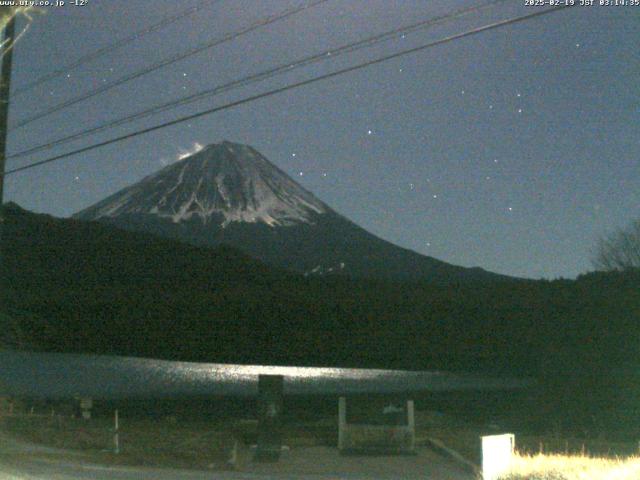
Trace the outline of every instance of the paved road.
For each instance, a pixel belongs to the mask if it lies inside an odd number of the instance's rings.
[[[392,476],[387,475],[374,477],[360,473],[349,473],[328,475],[283,473],[273,474],[230,472],[187,471],[181,470],[142,468],[134,467],[109,467],[78,463],[58,462],[47,460],[20,460],[19,464],[3,459],[0,468],[0,477],[4,480],[107,480],[174,480],[178,479],[189,480],[327,480],[345,480],[408,479],[415,478],[439,480],[469,480],[473,477],[455,468],[444,468],[440,467],[427,469],[418,477],[409,476],[401,470]]]
[[[298,448],[285,453],[278,464],[255,464],[245,460],[241,466],[242,472],[191,471],[154,468],[98,465],[87,462],[82,455],[73,456],[66,452],[19,442],[0,436],[0,479],[5,480],[198,480],[361,480],[419,479],[446,480],[472,480],[473,476],[455,464],[427,449],[420,449],[417,456],[370,456],[364,457],[340,456],[335,449],[323,447]]]

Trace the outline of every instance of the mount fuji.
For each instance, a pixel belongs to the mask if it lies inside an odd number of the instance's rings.
[[[106,222],[124,229],[151,233],[201,246],[231,245],[267,263],[307,275],[341,274],[356,277],[391,280],[422,280],[440,283],[497,280],[510,278],[477,268],[459,267],[394,245],[371,234],[338,213],[301,186],[252,147],[224,141],[219,144],[211,144],[74,215],[77,220]]]

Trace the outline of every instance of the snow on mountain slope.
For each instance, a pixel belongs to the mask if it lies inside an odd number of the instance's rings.
[[[225,227],[232,222],[264,223],[270,226],[287,226],[302,223],[310,223],[313,214],[322,214],[330,210],[326,205],[295,182],[253,148],[225,141],[219,144],[212,144],[192,155],[188,156],[133,185],[78,213],[74,217],[85,220],[117,217],[130,214],[148,214],[170,219],[174,224],[195,218],[205,224],[222,219],[220,226]]]

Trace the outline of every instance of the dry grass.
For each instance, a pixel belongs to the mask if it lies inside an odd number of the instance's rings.
[[[516,444],[519,452],[515,457],[511,473],[500,480],[640,480],[640,456],[636,456],[638,446],[637,442],[615,442],[610,440],[566,437],[516,435]],[[465,458],[480,465],[480,450],[479,439],[480,435],[489,433],[482,426],[433,412],[416,412],[417,439],[420,444],[423,437],[435,438],[459,453]]]
[[[500,478],[506,480],[640,480],[640,457],[633,457],[612,459],[591,457],[582,455],[551,455],[539,454],[535,455],[517,454],[514,458],[510,473]]]
[[[522,435],[518,435],[516,439],[517,448],[520,453],[532,455],[539,454],[558,454],[574,456],[584,456],[609,458],[624,457],[629,457],[638,453],[638,446],[637,442],[631,441],[615,441],[610,439],[586,438],[578,438],[570,436],[559,437],[552,435],[540,436]]]

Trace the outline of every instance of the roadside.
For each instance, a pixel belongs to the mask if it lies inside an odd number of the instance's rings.
[[[248,421],[222,425],[181,423],[172,418],[159,422],[128,420],[128,429],[123,431],[122,453],[117,455],[105,449],[112,435],[106,422],[98,420],[74,422],[54,420],[31,422],[7,422],[5,417],[4,433],[0,434],[0,462],[3,474],[26,478],[91,479],[95,478],[150,479],[178,478],[261,479],[345,479],[396,479],[400,472],[405,479],[429,478],[436,480],[472,480],[473,476],[461,466],[428,448],[422,446],[417,448],[416,455],[402,456],[341,456],[335,446],[337,439],[332,418],[287,427],[285,434],[285,448],[279,463],[253,463],[252,441],[255,437],[255,422]],[[233,463],[229,462],[230,454],[226,446],[232,443],[235,447]],[[42,441],[48,445],[34,444],[35,439]],[[167,448],[174,441],[174,450]],[[182,444],[175,442],[180,437]]]
[[[474,467],[480,463],[479,435],[491,433],[492,428],[433,411],[416,411],[416,456],[341,456],[337,449],[337,418],[326,416],[306,421],[287,421],[283,433],[285,448],[278,463],[266,464],[254,463],[252,447],[257,441],[257,422],[253,420],[184,421],[171,416],[154,420],[124,418],[119,436],[120,454],[114,454],[114,433],[109,419],[94,419],[87,421],[77,418],[50,416],[4,417],[0,437],[0,463],[13,472],[32,473],[35,478],[48,478],[52,471],[61,478],[210,478],[230,479],[255,478],[260,479],[281,478],[374,478],[379,479],[396,478],[401,471],[402,478],[461,479],[474,479]],[[627,456],[637,453],[636,442],[620,442],[552,436],[529,436],[517,433],[516,448],[523,455],[545,453],[609,456]],[[499,426],[493,426],[494,433],[499,433]]]
[[[243,448],[239,455],[240,460],[236,471],[220,471],[146,467],[94,463],[94,458],[67,452],[52,453],[50,449],[40,450],[27,445],[27,452],[22,453],[14,446],[11,454],[0,454],[0,473],[3,479],[29,480],[54,478],[62,480],[109,479],[152,479],[157,480],[182,479],[259,480],[307,479],[311,480],[348,479],[352,480],[363,479],[389,480],[396,479],[400,473],[403,479],[462,480],[473,480],[473,476],[455,464],[425,448],[419,448],[415,456],[344,456],[339,454],[335,448],[325,447],[296,447],[283,452],[280,462],[271,464],[259,464],[251,462],[251,451]]]

